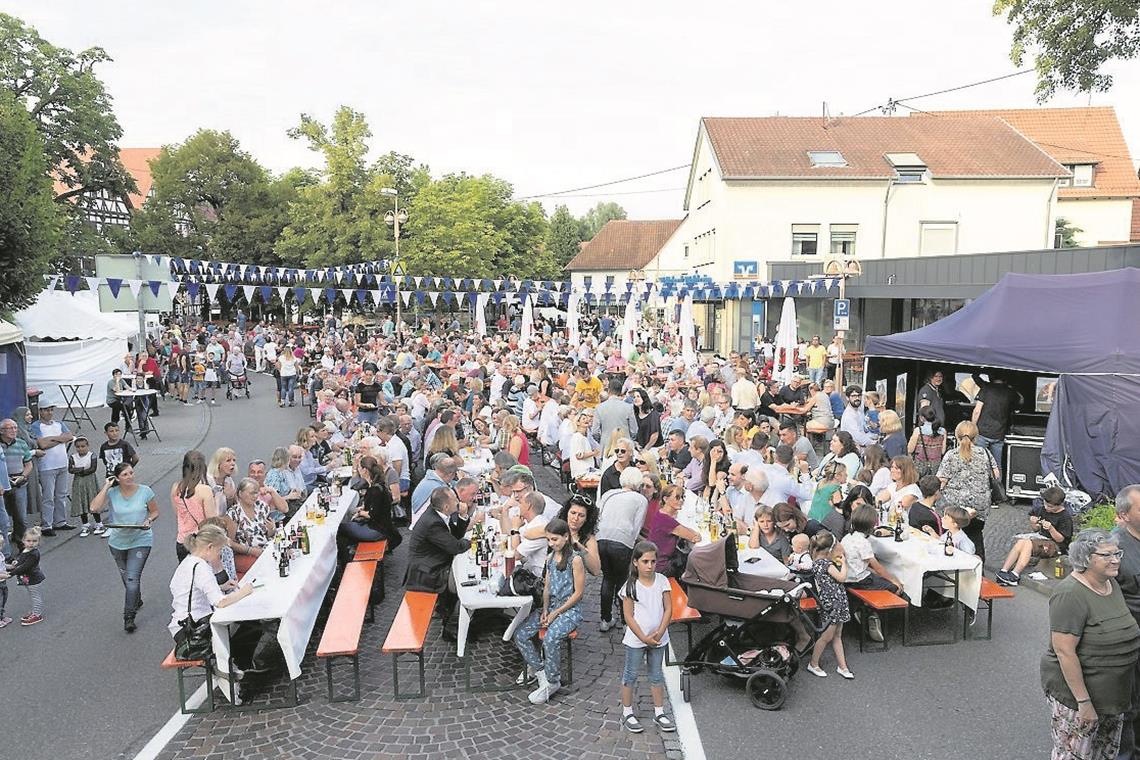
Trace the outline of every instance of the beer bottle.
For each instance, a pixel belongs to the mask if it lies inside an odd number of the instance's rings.
[[[903,525],[901,520],[896,519],[894,526],[894,542],[903,542]]]
[[[302,554],[307,555],[311,552],[311,546],[309,534],[308,525],[304,525],[301,530],[301,548]]]
[[[480,575],[481,579],[485,580],[489,578],[489,549],[486,545],[486,542],[481,542],[478,557],[478,563],[480,571]]]
[[[951,535],[949,531],[946,531],[944,538],[944,552],[946,556],[951,556],[954,552],[954,547]]]

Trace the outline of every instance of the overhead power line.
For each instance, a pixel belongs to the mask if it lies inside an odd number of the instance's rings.
[[[857,117],[882,109],[889,109],[895,105],[905,105],[904,101],[910,101],[958,91],[1020,76],[1027,74],[1034,73],[1035,69],[1025,69],[1000,76],[943,89],[919,95],[895,99],[890,97],[885,104],[879,104],[852,115]]]
[[[660,175],[682,169],[687,169],[692,164],[686,164],[658,170],[644,174],[614,180],[585,186],[562,190],[541,194],[534,194],[517,198],[517,200],[526,200],[546,198],[600,188]]]

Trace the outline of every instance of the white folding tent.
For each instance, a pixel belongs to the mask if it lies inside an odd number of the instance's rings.
[[[15,314],[15,323],[24,332],[27,364],[27,383],[44,391],[41,400],[62,405],[64,398],[58,387],[60,383],[91,383],[93,387],[87,406],[103,406],[106,398],[102,390],[113,369],[120,366],[129,349],[128,340],[136,334],[137,326],[130,316],[102,314],[94,300],[60,291],[43,291],[33,305]]]

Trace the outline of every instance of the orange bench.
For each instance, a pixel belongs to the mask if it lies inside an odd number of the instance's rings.
[[[567,662],[567,677],[564,681],[564,684],[568,685],[573,683],[573,662],[572,643],[578,636],[578,630],[574,629],[565,640],[567,651],[566,664]],[[547,629],[544,627],[539,629],[538,637],[540,641],[545,639]]]
[[[963,638],[970,638],[988,640],[992,638],[993,605],[996,600],[1003,599],[1011,599],[1015,597],[1015,593],[1007,587],[1002,586],[983,576],[981,580],[981,586],[979,596],[979,613],[983,605],[987,611],[986,635],[968,635],[971,628],[969,617],[970,612],[968,608],[964,614],[963,627]]]
[[[689,606],[687,594],[676,579],[671,577],[669,579],[671,595],[671,623],[685,623],[688,651],[692,650],[692,624],[703,619],[701,613]],[[668,665],[679,664],[675,661],[670,661],[668,649],[666,655]]]
[[[360,697],[360,683],[358,658],[360,637],[366,613],[371,611],[370,598],[377,563],[373,561],[355,561],[346,566],[316,654],[318,658],[325,658],[329,702],[358,701]],[[333,668],[334,660],[341,657],[352,658],[354,691],[351,697],[334,697]]]
[[[186,714],[204,714],[214,711],[212,660],[181,660],[177,658],[173,648],[160,665],[162,669],[175,669],[177,673],[181,713]],[[186,672],[200,668],[204,671],[204,677],[207,690],[207,700],[205,708],[188,709],[187,702],[186,684],[184,680]]]
[[[876,612],[883,612],[896,609],[905,609],[910,606],[908,602],[892,592],[884,590],[849,589],[848,593],[865,607]],[[862,622],[859,628],[859,644],[861,653],[865,648],[865,641],[869,639],[868,630],[870,616],[866,611],[862,616]],[[884,651],[888,649],[888,639],[884,624],[883,640],[881,650]]]
[[[377,603],[383,603],[385,596],[385,567],[383,563],[386,554],[387,544],[386,540],[358,543],[355,550],[352,561],[373,561],[379,564],[379,573],[376,579],[376,583],[380,589],[377,598]]]
[[[382,647],[383,653],[393,655],[394,694],[396,699],[418,698],[426,696],[425,669],[423,650],[427,633],[437,600],[437,594],[428,592],[406,591]],[[400,654],[414,654],[418,660],[420,691],[415,694],[401,694],[398,685],[399,658]]]

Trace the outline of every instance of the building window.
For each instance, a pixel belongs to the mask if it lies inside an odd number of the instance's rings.
[[[590,289],[592,286],[592,276],[587,275],[583,277],[583,281],[585,289]]]
[[[608,275],[605,279],[605,284],[607,289],[611,289],[615,283],[615,275]]]
[[[852,224],[832,224],[830,227],[830,251],[832,255],[839,256],[851,256],[855,255],[856,234],[858,225]]]
[[[1063,178],[1059,181],[1059,185],[1063,187],[1094,187],[1094,164],[1066,164],[1065,168],[1071,172],[1072,178]]]
[[[836,151],[819,150],[821,151],[808,151],[808,155],[812,168],[842,168],[848,165],[841,153]]]
[[[888,153],[883,155],[896,171],[895,181],[900,184],[906,184],[925,183],[928,169],[924,161],[916,153]]]
[[[818,252],[818,245],[819,225],[803,224],[792,224],[792,256],[815,256]]]
[[[683,259],[688,259],[689,257],[689,244],[688,246],[687,244],[683,246]]]
[[[957,253],[957,222],[920,222],[920,242],[919,251],[920,255],[949,255]]]

